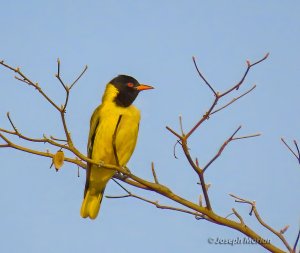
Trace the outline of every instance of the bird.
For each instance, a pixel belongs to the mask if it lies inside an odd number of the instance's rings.
[[[136,145],[138,135],[140,119],[140,111],[133,104],[140,91],[153,89],[154,87],[145,84],[141,84],[133,77],[126,75],[118,75],[107,84],[102,98],[102,102],[94,111],[91,117],[90,124],[90,128],[87,147],[87,157],[100,164],[98,165],[87,163],[86,177],[86,181],[84,193],[84,197],[80,211],[81,217],[86,218],[95,219],[98,215],[106,185],[117,171],[101,167],[102,163],[125,167],[131,157]]]

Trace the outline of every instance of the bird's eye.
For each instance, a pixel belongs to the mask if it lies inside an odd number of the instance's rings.
[[[131,88],[135,87],[134,86],[134,84],[130,82],[131,83],[127,83],[127,86]]]

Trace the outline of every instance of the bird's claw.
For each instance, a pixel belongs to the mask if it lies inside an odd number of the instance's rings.
[[[122,166],[122,170],[123,169],[130,174],[131,174],[131,171],[129,170],[130,169],[125,166]]]
[[[98,167],[102,167],[105,163],[102,161],[101,160],[98,164]]]

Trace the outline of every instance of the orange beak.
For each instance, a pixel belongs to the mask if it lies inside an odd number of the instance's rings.
[[[155,88],[149,85],[141,84],[135,87],[137,89],[135,90],[141,91],[146,90],[153,89]]]

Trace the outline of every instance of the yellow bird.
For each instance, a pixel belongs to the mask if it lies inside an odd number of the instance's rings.
[[[152,86],[141,84],[133,77],[125,75],[119,75],[110,81],[107,85],[102,98],[102,104],[96,108],[91,118],[90,125],[90,129],[87,148],[88,156],[96,162],[121,166],[125,166],[129,160],[134,150],[136,143],[138,134],[140,118],[140,111],[132,104],[141,90],[153,89]],[[83,201],[80,213],[83,218],[88,218],[95,219],[98,214],[106,185],[115,173],[115,171],[96,166],[88,163],[86,175],[86,182]]]

